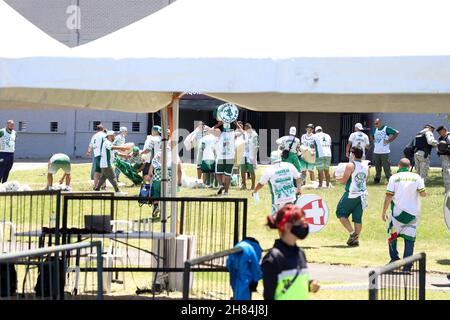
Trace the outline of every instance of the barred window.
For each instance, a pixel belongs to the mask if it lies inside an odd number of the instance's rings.
[[[58,122],[50,122],[50,132],[58,132]]]
[[[132,132],[140,132],[140,122],[133,122],[132,125]]]
[[[112,130],[117,132],[120,131],[120,122],[113,122],[112,125]]]
[[[101,124],[101,121],[93,121],[93,126],[92,130],[95,131],[97,131],[97,126]]]
[[[18,130],[19,132],[23,132],[26,131],[27,127],[27,122],[21,121],[19,121]]]

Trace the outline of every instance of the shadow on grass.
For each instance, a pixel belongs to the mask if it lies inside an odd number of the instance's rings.
[[[450,259],[441,259],[436,261],[438,262],[437,263],[441,265],[450,265]]]
[[[330,248],[345,249],[357,248],[357,245],[356,247],[352,247],[347,245],[330,245],[326,246],[322,246],[320,247]]]

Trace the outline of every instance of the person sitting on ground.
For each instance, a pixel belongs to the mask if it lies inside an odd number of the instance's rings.
[[[71,162],[69,156],[63,153],[58,153],[53,155],[50,159],[48,163],[47,185],[46,190],[53,190],[53,175],[57,173],[60,169],[64,171],[64,174],[60,180],[58,184],[62,185],[65,179],[65,184],[64,191],[71,191],[70,185],[71,179]]]
[[[273,247],[263,258],[261,265],[263,276],[264,291],[263,295],[265,300],[307,300],[310,292],[316,293],[320,288],[320,283],[316,280],[311,280],[308,272],[306,256],[303,250],[296,245],[297,240],[302,240],[306,238],[309,232],[309,226],[305,219],[305,215],[303,211],[299,206],[288,204],[278,211],[275,216],[267,216],[268,226],[272,229],[278,229],[279,239],[276,240]]]
[[[124,153],[118,152],[117,155],[126,159],[127,159],[130,164],[133,168],[138,173],[142,171],[145,165],[145,162],[140,153],[140,151],[139,147],[135,146],[133,149],[132,153],[128,154],[129,153]]]
[[[106,136],[102,141],[100,148],[101,152],[100,161],[101,175],[97,184],[94,189],[94,191],[99,191],[102,185],[108,180],[113,187],[117,195],[124,195],[125,193],[121,192],[118,186],[112,167],[113,162],[114,158],[112,151],[116,150],[120,151],[124,151],[129,148],[125,146],[113,146],[112,144],[114,140],[114,131],[107,131]]]
[[[367,207],[367,180],[369,176],[369,170],[368,165],[362,162],[362,160],[364,153],[363,149],[359,147],[353,147],[351,150],[352,157],[346,167],[342,178],[338,178],[337,180],[345,185],[345,192],[337,205],[336,214],[341,223],[350,234],[347,243],[348,246],[359,246],[359,238],[362,228],[362,218],[363,212]],[[349,215],[352,215],[352,219],[354,224],[354,230],[349,220]]]

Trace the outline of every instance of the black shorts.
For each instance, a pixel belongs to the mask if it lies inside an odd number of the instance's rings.
[[[151,164],[152,163],[145,163],[143,170],[143,175],[145,175],[143,176],[148,175]]]

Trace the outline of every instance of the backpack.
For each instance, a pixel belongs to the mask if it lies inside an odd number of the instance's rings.
[[[53,256],[49,256],[42,262],[38,266],[38,275],[35,287],[36,296],[41,297],[48,297],[52,296],[54,299],[58,298],[58,293],[61,299],[64,294],[65,280],[65,271],[66,271],[63,259],[61,258],[57,258]],[[56,263],[59,270],[59,282],[57,276],[57,272],[55,268]],[[58,286],[58,281],[59,283],[59,289]]]
[[[15,267],[13,263],[0,263],[0,297],[6,297],[11,296],[15,294],[17,290],[17,273]]]
[[[410,159],[410,160],[414,158],[414,155],[416,151],[415,143],[415,139],[414,139],[404,148],[403,153],[405,157],[406,158]]]
[[[138,201],[140,206],[142,206],[146,204],[150,205],[151,204],[150,200],[151,196],[151,184],[149,185],[147,185],[143,184],[139,192],[138,197],[140,198]],[[146,199],[141,199],[141,198],[145,198]]]

